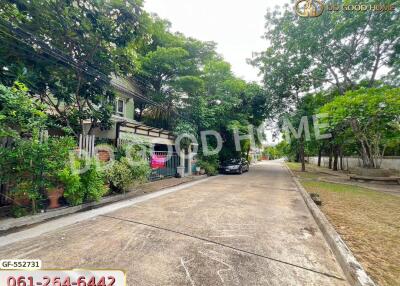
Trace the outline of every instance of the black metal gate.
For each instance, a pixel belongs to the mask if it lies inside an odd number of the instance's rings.
[[[170,177],[174,177],[177,173],[177,167],[179,166],[180,158],[176,152],[169,153],[168,151],[154,151],[150,157],[149,162],[152,170],[148,180],[154,181]]]

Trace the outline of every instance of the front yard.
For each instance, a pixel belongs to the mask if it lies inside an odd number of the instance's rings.
[[[380,285],[398,285],[400,277],[400,197],[355,186],[317,181],[321,174],[311,167],[310,171],[304,173],[300,172],[300,164],[288,163],[289,168],[299,177],[302,184],[309,193],[318,193],[322,201],[321,209],[352,251],[362,265],[375,282]]]

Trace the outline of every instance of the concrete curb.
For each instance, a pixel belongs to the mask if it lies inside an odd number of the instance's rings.
[[[78,217],[85,216],[85,213],[96,213],[106,209],[113,209],[113,205],[121,205],[120,208],[134,204],[137,202],[143,201],[166,194],[180,190],[186,187],[189,187],[208,180],[215,177],[202,176],[201,178],[192,181],[161,189],[153,192],[137,195],[129,193],[104,198],[99,202],[94,202],[72,207],[67,207],[31,216],[19,218],[12,218],[1,221],[0,230],[0,246],[1,246],[3,238],[15,233],[8,234],[8,232],[21,227],[27,227],[39,223],[46,224],[55,221],[61,220],[66,216],[70,217],[74,216]],[[15,234],[22,232],[17,230]],[[5,235],[1,236],[3,232]],[[41,226],[39,225],[35,227]]]
[[[315,203],[288,166],[285,163],[285,166],[291,175],[306,204],[318,225],[325,238],[339,263],[349,283],[356,286],[377,286],[368,275],[347,246],[340,236],[329,222],[325,216]]]
[[[67,207],[63,207],[58,209],[46,211],[46,212],[19,218],[8,218],[0,221],[0,235],[7,232],[17,228],[24,227],[43,222],[48,220],[53,219],[83,211],[92,209],[100,207],[108,204],[130,199],[141,196],[145,195],[147,193],[137,193],[133,191],[124,194],[120,194],[102,198],[99,202],[91,202],[82,204],[77,206]],[[198,181],[208,177],[207,175],[203,175],[189,182],[184,182],[167,188],[172,188],[184,184]],[[159,190],[166,189],[163,188]]]
[[[126,193],[103,198],[98,202],[85,203],[77,206],[66,207],[62,207],[54,210],[50,210],[45,212],[18,218],[8,218],[1,221],[0,230],[0,234],[17,228],[28,226],[48,220],[75,213],[96,207],[99,207],[109,203],[112,203],[128,199],[130,199],[129,193]]]

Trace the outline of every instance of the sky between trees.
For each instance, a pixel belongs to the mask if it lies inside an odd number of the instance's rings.
[[[187,36],[191,36],[204,41],[213,41],[218,44],[217,51],[223,55],[225,59],[232,65],[232,68],[236,75],[248,81],[259,81],[258,70],[245,62],[247,58],[251,58],[253,52],[259,52],[266,49],[267,41],[261,38],[264,32],[265,19],[264,19],[267,9],[272,9],[277,5],[281,5],[291,2],[286,0],[252,0],[246,3],[240,1],[220,0],[205,0],[201,1],[195,0],[188,0],[184,1],[180,0],[146,0],[144,7],[149,12],[156,13],[163,18],[167,18],[172,24],[172,30],[182,32]]]

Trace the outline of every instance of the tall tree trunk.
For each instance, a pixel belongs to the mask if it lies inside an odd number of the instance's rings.
[[[302,167],[301,171],[304,172],[306,171],[305,160],[304,143],[303,138],[301,138],[300,143],[300,159]]]
[[[382,53],[381,55],[380,45],[378,45],[375,52],[375,62],[373,68],[372,74],[370,79],[369,82],[369,87],[372,87],[374,85],[377,72],[379,68],[379,64],[381,59]]]
[[[340,82],[339,77],[332,67],[328,66],[328,69],[333,76],[335,80],[336,84],[337,87],[340,95],[343,95],[344,94],[344,90],[343,87]]]
[[[340,169],[343,170],[344,170],[343,161],[343,152],[342,148],[339,148],[340,162]]]
[[[369,161],[367,152],[366,147],[363,140],[359,140],[360,142],[361,148],[360,152],[361,150],[361,158],[363,163],[363,167],[365,168],[369,166]]]
[[[334,147],[334,153],[333,168],[332,167],[333,171],[338,171],[338,158],[339,156],[338,147],[336,144]]]
[[[332,164],[333,152],[333,148],[331,144],[329,152],[329,169],[332,169]]]
[[[322,152],[323,147],[322,146],[319,148],[318,155],[318,166],[320,167],[321,166]]]
[[[143,112],[146,106],[144,105],[146,104],[140,103],[138,105],[139,112],[135,112],[135,120],[138,120],[136,121],[141,122],[142,120]]]

